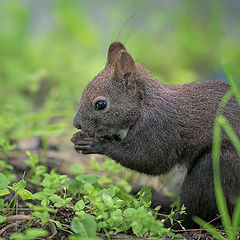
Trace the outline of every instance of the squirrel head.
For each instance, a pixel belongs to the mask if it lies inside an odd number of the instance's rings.
[[[101,136],[110,135],[121,135],[121,133],[130,128],[134,123],[140,114],[141,94],[138,84],[137,71],[136,64],[131,55],[127,51],[124,45],[119,42],[114,42],[109,46],[108,53],[107,62],[105,67],[85,88],[80,102],[80,106],[73,123],[75,127],[90,134],[96,134]]]

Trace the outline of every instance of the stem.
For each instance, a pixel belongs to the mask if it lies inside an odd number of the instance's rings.
[[[16,198],[15,196],[14,202],[11,213],[11,215],[13,215],[15,208],[17,200],[18,194],[16,192]]]
[[[104,231],[108,239],[109,240],[111,240],[111,238],[109,234],[105,228],[103,228]]]
[[[6,212],[6,214],[9,210],[9,206],[10,207],[13,201],[17,201],[14,199],[16,199],[18,195],[16,191],[15,194],[13,198],[11,200],[7,207]],[[13,214],[15,205],[16,205],[16,202],[13,206],[11,211],[10,214]],[[9,215],[8,213],[7,215]]]
[[[217,117],[214,128],[213,146],[212,148],[213,168],[214,185],[216,197],[216,200],[220,215],[221,215],[222,222],[225,229],[230,240],[231,238],[232,240],[232,235],[231,228],[232,228],[229,214],[226,201],[221,183],[220,162],[221,142],[221,117]]]

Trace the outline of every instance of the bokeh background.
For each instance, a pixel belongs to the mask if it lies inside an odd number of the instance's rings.
[[[72,121],[78,106],[82,91],[86,85],[105,65],[108,46],[112,41],[122,41],[136,61],[146,66],[154,76],[164,83],[169,84],[181,84],[196,81],[212,79],[227,81],[222,68],[222,61],[227,61],[236,80],[240,79],[240,0],[173,0],[128,0],[115,1],[105,0],[101,1],[61,0],[0,0],[0,139],[15,141],[35,136],[46,138],[50,136],[64,136],[61,143],[68,142],[73,132]]]

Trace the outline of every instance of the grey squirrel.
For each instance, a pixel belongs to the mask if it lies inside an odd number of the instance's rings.
[[[83,93],[79,109],[74,120],[74,126],[80,130],[72,137],[72,141],[75,145],[75,150],[87,154],[101,154],[106,155],[126,167],[150,175],[155,175],[165,174],[177,166],[185,169],[186,174],[181,189],[181,201],[186,207],[187,214],[184,218],[186,222],[195,215],[208,221],[216,217],[218,210],[216,204],[213,181],[212,158],[211,153],[214,121],[220,101],[229,88],[229,84],[219,81],[211,81],[197,82],[176,86],[170,86],[162,84],[151,76],[147,69],[135,62],[122,43],[114,42],[109,47],[106,66],[86,87]],[[234,207],[234,197],[240,196],[240,159],[227,135],[223,133],[220,162],[221,181],[230,213],[232,214]],[[240,136],[240,109],[234,97],[232,97],[225,107],[223,114],[231,124],[237,135]]]

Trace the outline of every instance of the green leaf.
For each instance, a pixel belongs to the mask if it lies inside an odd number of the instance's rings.
[[[48,187],[51,187],[51,178],[49,174],[46,174],[41,184],[42,186],[50,188]]]
[[[82,193],[84,190],[84,185],[80,182],[75,179],[70,183],[68,190],[69,188],[69,191],[73,194]]]
[[[8,187],[8,186],[10,182],[9,180],[4,174],[0,173],[0,190],[5,188]]]
[[[12,187],[12,188],[14,191],[21,190],[25,189],[26,185],[26,181],[23,179],[18,182],[13,184]]]
[[[143,186],[142,188],[137,194],[139,197],[139,199],[142,203],[147,205],[148,206],[152,205],[151,204],[152,195],[151,188],[152,187],[147,186]]]
[[[143,227],[142,224],[141,224],[138,222],[133,222],[135,223],[131,224],[132,229],[134,234],[138,236],[141,236],[141,231]]]
[[[34,194],[33,193],[33,197],[38,200],[42,200],[46,198],[46,195],[42,192],[38,192]]]
[[[106,194],[110,196],[110,197],[114,197],[115,195],[116,188],[115,190],[115,188],[111,186],[112,187],[102,189],[99,194],[100,194],[101,197],[103,194]]]
[[[58,221],[51,219],[49,220],[52,222],[54,222],[59,229],[62,229],[62,224]]]
[[[7,188],[3,188],[5,189],[1,189],[0,192],[0,196],[8,195],[10,192]]]
[[[39,184],[41,181],[42,177],[37,175],[35,175],[31,177],[33,178],[29,179],[31,180],[29,181],[35,185],[39,185]]]
[[[20,240],[30,240],[35,239],[49,235],[48,234],[48,232],[46,230],[37,228],[31,228],[27,229],[25,234],[21,233],[15,233],[11,234],[11,238],[13,239]]]
[[[45,224],[49,221],[50,217],[49,213],[46,211],[42,212],[33,212],[33,214],[32,215],[38,218],[40,218],[43,223],[44,224]]]
[[[135,217],[136,213],[136,209],[132,208],[128,208],[124,211],[124,215],[131,219],[133,219]]]
[[[91,168],[96,171],[103,171],[103,167],[97,162],[95,158],[91,157]]]
[[[84,185],[84,188],[88,194],[93,194],[94,190],[95,192],[95,187],[90,183],[86,182]]]
[[[0,209],[4,208],[4,199],[0,199]]]
[[[104,193],[102,196],[103,201],[110,209],[113,205],[113,201],[112,197]]]
[[[87,238],[87,232],[79,217],[74,217],[71,223],[71,228],[76,234],[80,234],[83,237]]]
[[[26,151],[26,154],[34,164],[38,163],[39,162],[38,155],[36,154],[31,154],[31,152],[30,151]]]
[[[70,197],[68,198],[62,199],[62,201],[55,203],[54,206],[58,208],[65,206],[67,206],[72,200],[72,198]]]
[[[33,194],[29,191],[25,189],[21,190],[19,190],[18,193],[21,197],[23,200],[32,199],[34,199]]]
[[[0,215],[0,223],[1,223],[5,222],[7,218],[4,216]]]
[[[115,210],[113,213],[112,211],[111,217],[109,221],[110,225],[113,227],[117,226],[123,221],[122,212],[120,209]]]
[[[64,200],[59,196],[55,194],[52,195],[48,198],[53,202],[59,202]]]
[[[116,196],[121,199],[125,201],[130,203],[131,201],[135,200],[132,195],[129,194],[120,189],[118,189],[117,193],[116,191]]]
[[[74,217],[71,223],[71,227],[73,231],[77,234],[78,234],[84,239],[92,238],[96,238],[96,231],[97,227],[96,222],[93,216],[89,215],[90,214],[85,214],[83,215],[78,217]]]
[[[19,240],[26,240],[26,236],[24,234],[20,233],[12,233],[11,236],[12,239]]]
[[[54,189],[47,188],[45,187],[43,191],[46,196],[50,196],[56,192],[56,190]]]
[[[78,176],[76,178],[77,181],[90,183],[91,184],[97,183],[99,178],[98,176],[91,174],[88,175]]]
[[[80,200],[75,204],[74,209],[76,211],[80,211],[84,209],[85,208],[85,204],[83,200]]]
[[[101,180],[101,184],[104,184],[102,185],[107,184],[108,184],[112,182],[114,180],[112,178],[104,177],[102,177]]]
[[[35,239],[41,237],[47,236],[48,234],[48,232],[46,230],[38,228],[30,228],[26,230],[26,235],[28,238],[29,239]]]

